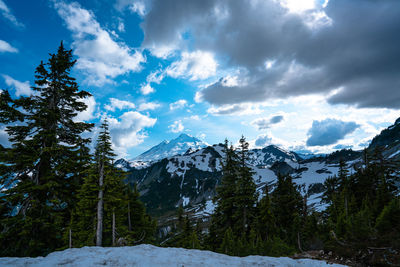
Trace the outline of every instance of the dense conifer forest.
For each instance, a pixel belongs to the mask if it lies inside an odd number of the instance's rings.
[[[91,140],[83,136],[93,128],[93,124],[74,121],[75,116],[87,108],[82,100],[91,94],[81,90],[70,72],[76,61],[72,57],[72,51],[65,49],[62,42],[56,53],[36,68],[34,94],[28,97],[12,98],[6,89],[0,93],[0,123],[7,125],[11,147],[0,146],[0,182],[7,189],[0,193],[0,256],[37,256],[71,247],[96,246],[128,246],[142,243],[208,250],[235,256],[259,255],[278,256],[299,254],[307,251],[324,250],[340,257],[356,259],[360,263],[388,265],[400,263],[400,230],[399,163],[383,157],[378,145],[373,152],[365,150],[363,165],[350,174],[345,162],[341,160],[339,175],[328,178],[324,184],[323,200],[328,206],[326,210],[319,212],[307,208],[307,198],[290,175],[279,175],[275,187],[265,187],[263,195],[258,195],[251,170],[246,163],[249,151],[249,143],[242,136],[236,149],[225,140],[222,177],[214,199],[216,207],[206,231],[201,227],[202,221],[192,221],[185,215],[182,207],[177,209],[177,224],[165,240],[158,240],[156,219],[149,216],[139,194],[136,185],[126,183],[126,173],[114,166],[115,155],[112,149],[107,119],[102,120],[98,137],[94,142],[95,151],[91,153],[90,148]]]

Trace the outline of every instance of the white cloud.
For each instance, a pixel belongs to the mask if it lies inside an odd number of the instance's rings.
[[[152,72],[147,76],[146,81],[149,83],[155,83],[160,84],[160,82],[164,79],[165,75],[165,73],[164,72],[160,70],[155,70],[157,71]]]
[[[0,11],[3,17],[4,17],[11,22],[16,26],[20,28],[26,27],[25,26],[25,25],[17,20],[15,16],[13,15],[11,11],[4,2],[3,0],[0,0]]]
[[[97,104],[94,97],[92,96],[89,97],[84,99],[83,99],[82,103],[83,102],[87,105],[87,109],[85,111],[78,113],[76,117],[73,119],[76,121],[88,121],[98,116],[94,114],[96,113]]]
[[[142,85],[142,88],[141,86],[140,90],[143,95],[147,95],[151,93],[155,92],[154,88],[151,87],[150,84],[144,84],[146,85]]]
[[[204,141],[205,141],[206,136],[207,135],[203,133],[199,133],[196,137],[201,140]]]
[[[125,26],[123,22],[121,21],[119,21],[118,26],[118,31],[121,32],[125,32]]]
[[[239,104],[227,105],[219,106],[217,107],[213,106],[206,111],[211,114],[216,116],[225,115],[254,115],[262,113],[262,109],[260,109],[260,105],[247,103],[245,104]]]
[[[95,85],[100,86],[106,83],[111,83],[113,78],[131,72],[135,72],[141,69],[141,63],[146,61],[144,57],[139,51],[133,50],[123,43],[114,41],[108,31],[104,30],[96,20],[93,13],[83,8],[76,2],[69,4],[63,2],[59,2],[54,4],[58,13],[65,22],[68,29],[73,32],[73,37],[74,41],[72,45],[74,52],[79,58],[77,62],[76,67],[87,74],[86,82]]]
[[[132,12],[137,14],[142,17],[146,14],[146,9],[145,0],[118,0],[115,5],[115,8],[120,11],[122,11],[127,8]]]
[[[9,86],[13,87],[16,91],[15,94],[17,97],[23,95],[29,96],[30,95],[34,92],[31,90],[29,81],[22,82],[14,79],[11,77],[7,75],[2,75],[5,80],[5,83]]]
[[[2,52],[6,52],[17,53],[18,51],[19,50],[13,47],[8,43],[6,41],[0,40],[0,53]]]
[[[123,100],[116,99],[114,98],[110,98],[110,104],[105,105],[104,107],[105,109],[113,112],[117,109],[121,110],[126,109],[131,109],[135,108],[135,104],[131,102]]]
[[[199,50],[190,53],[188,52],[182,52],[180,60],[173,63],[166,69],[166,74],[174,78],[183,77],[189,78],[191,80],[203,80],[215,75],[216,71],[218,65],[213,56],[210,52],[200,51]]]
[[[316,8],[316,1],[314,0],[301,0],[303,1],[295,0],[280,0],[280,4],[289,10],[290,12],[295,13],[302,13],[306,11],[311,10]]]
[[[152,72],[148,75],[146,79],[147,83],[155,83],[160,84],[163,79],[167,76],[175,78],[183,78],[188,79],[192,81],[197,80],[203,80],[213,76],[216,74],[216,70],[218,65],[214,58],[212,54],[208,52],[198,50],[193,52],[182,52],[180,60],[174,62],[165,69],[164,70],[160,69]],[[163,47],[159,47],[157,48],[161,55],[155,55],[158,57],[165,58],[169,56],[172,50],[167,47],[165,51]],[[154,50],[152,53],[154,54]]]
[[[274,105],[266,108],[267,114],[283,114],[285,119],[267,130],[270,137],[279,136],[280,143],[284,144],[283,139],[286,143],[285,148],[293,147],[290,149],[298,149],[302,146],[307,149],[317,153],[329,153],[335,150],[334,145],[321,147],[308,147],[305,142],[308,138],[307,134],[312,125],[314,120],[321,121],[331,118],[344,121],[353,121],[361,126],[339,142],[346,144],[350,143],[354,145],[353,149],[361,149],[364,147],[357,145],[372,139],[375,135],[379,134],[382,129],[392,124],[399,116],[399,110],[368,108],[359,109],[355,107],[351,107],[344,105],[329,105],[326,101],[326,96],[320,95],[309,95],[290,98],[286,100],[277,100],[267,101]],[[276,144],[277,140],[273,139],[271,143]]]
[[[200,119],[201,118],[197,115],[193,115],[188,118],[191,120],[199,121]]]
[[[122,157],[127,155],[127,149],[135,146],[143,142],[147,135],[144,131],[145,128],[152,127],[154,126],[157,120],[156,118],[152,118],[135,111],[129,111],[124,113],[118,118],[110,117],[108,118],[110,127],[110,133],[112,138],[113,146],[116,152]]]
[[[146,46],[147,49],[150,50],[151,54],[156,57],[164,59],[166,59],[171,56],[174,55],[175,52],[178,48],[177,44],[170,43],[170,44],[166,45],[168,44],[159,45],[161,44],[156,45],[154,44]]]
[[[183,99],[177,101],[173,103],[172,103],[169,105],[170,109],[170,110],[174,110],[184,108],[186,105],[187,107],[187,101]]]
[[[316,0],[301,0],[303,1],[295,0],[279,0],[280,4],[284,7],[288,9],[289,13],[297,14],[303,19],[306,25],[312,29],[317,29],[326,26],[330,26],[332,23],[332,19],[328,17],[323,8],[325,8],[328,3],[328,1],[318,3]]]
[[[161,105],[157,103],[153,102],[144,102],[146,103],[141,103],[138,108],[139,111],[149,110],[153,110],[159,108]]]
[[[184,127],[181,120],[177,120],[179,121],[174,121],[174,123],[167,127],[169,128],[171,132],[176,133],[182,132],[184,129]]]
[[[144,16],[146,12],[146,8],[144,2],[140,1],[134,1],[130,7],[130,10],[135,13],[136,13],[140,16],[142,17]]]

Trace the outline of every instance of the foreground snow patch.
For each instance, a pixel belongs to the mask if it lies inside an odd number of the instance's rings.
[[[233,257],[208,251],[193,250],[178,248],[161,248],[150,245],[138,245],[140,246],[128,247],[107,248],[97,247],[88,247],[68,249],[64,251],[54,252],[45,257],[29,258],[0,258],[0,266],[36,266],[40,267],[51,266],[80,266],[84,267],[93,266],[169,266],[183,267],[196,266],[202,267],[209,266],[227,266],[231,267],[236,266],[343,266],[335,264],[331,265],[321,261],[306,259],[295,260],[290,258],[284,257],[279,258],[259,256],[237,257]]]

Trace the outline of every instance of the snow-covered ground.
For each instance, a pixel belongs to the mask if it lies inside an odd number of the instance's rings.
[[[133,247],[124,247],[110,248],[94,247],[74,248],[58,252],[54,252],[45,257],[29,258],[0,258],[0,266],[8,266],[12,267],[25,266],[35,266],[39,267],[56,266],[80,266],[84,267],[95,266],[147,266],[151,267],[155,266],[182,267],[196,266],[200,267],[213,266],[227,266],[231,267],[238,266],[305,266],[309,267],[318,266],[344,266],[336,264],[328,264],[322,261],[306,259],[299,259],[295,260],[290,258],[284,257],[279,258],[259,256],[237,257],[233,257],[208,251],[193,250],[178,248],[161,248],[150,245],[140,245]]]

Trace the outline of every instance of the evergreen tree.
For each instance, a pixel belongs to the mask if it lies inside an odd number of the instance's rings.
[[[240,162],[236,184],[236,191],[233,200],[233,202],[236,208],[235,212],[233,215],[233,219],[235,223],[234,229],[234,234],[237,236],[242,236],[243,234],[247,238],[250,231],[250,227],[253,223],[256,216],[256,209],[257,197],[256,186],[252,177],[253,173],[247,165],[247,161],[249,158],[248,144],[243,136],[239,141],[239,162]]]
[[[229,226],[225,231],[223,239],[220,247],[219,250],[221,252],[228,255],[235,255],[237,250],[233,233],[232,229]]]
[[[396,197],[391,200],[385,207],[379,215],[376,220],[376,228],[380,235],[384,235],[384,238],[388,238],[390,240],[399,240],[400,236],[400,198]]]
[[[78,196],[79,200],[74,211],[72,216],[70,228],[72,233],[71,234],[72,241],[71,242],[73,247],[94,246],[96,243],[96,235],[97,219],[96,212],[98,201],[98,193],[99,189],[98,184],[98,177],[96,174],[95,169],[93,166],[88,169],[88,175],[84,179],[83,183],[81,187],[78,191]],[[64,238],[69,239],[69,234]]]
[[[111,245],[116,247],[117,243],[117,239],[122,238],[126,239],[128,227],[126,223],[126,211],[128,200],[124,192],[127,186],[123,181],[126,176],[125,172],[114,167],[113,163],[106,169],[104,177],[104,207],[103,246]]]
[[[105,177],[107,177],[107,181],[109,181],[113,187],[116,185],[111,183],[114,182],[112,178],[113,178],[112,172],[114,169],[112,165],[113,163],[113,158],[115,155],[112,150],[111,145],[111,138],[109,133],[109,129],[108,124],[106,119],[102,124],[100,128],[101,130],[99,135],[97,141],[95,156],[95,163],[97,168],[98,182],[99,189],[98,192],[97,215],[96,242],[97,246],[103,246],[103,235],[104,213],[104,193],[106,186],[105,185]],[[111,203],[113,202],[113,197],[112,195],[108,198]],[[106,188],[112,192],[113,188]]]
[[[70,75],[70,71],[76,62],[72,57],[72,51],[65,49],[62,42],[56,54],[50,54],[50,59],[45,63],[41,62],[36,69],[35,78],[34,95],[12,99],[7,91],[0,92],[0,123],[8,124],[6,130],[10,137],[11,147],[3,149],[0,158],[0,183],[14,185],[8,189],[3,197],[7,207],[7,211],[1,222],[5,230],[0,234],[0,254],[12,256],[34,256],[46,254],[64,245],[62,237],[70,220],[72,211],[77,200],[75,193],[80,185],[84,170],[88,163],[88,153],[87,144],[90,140],[81,136],[83,132],[91,130],[92,125],[84,122],[76,122],[74,118],[78,112],[84,111],[88,106],[81,100],[91,95],[85,91],[79,91],[78,85]]]
[[[146,212],[146,209],[143,203],[139,200],[140,195],[137,189],[136,182],[133,187],[133,191],[130,187],[127,187],[128,197],[127,210],[128,222],[127,220],[128,230],[127,234],[128,238],[128,244],[133,245],[144,243],[152,243],[155,241],[154,236],[157,228],[156,221],[151,218]],[[131,222],[129,225],[129,221]]]
[[[214,213],[211,220],[209,240],[208,243],[211,247],[211,249],[215,250],[219,248],[226,231],[229,228],[233,229],[235,224],[234,215],[237,214],[235,199],[237,191],[237,181],[239,166],[238,158],[232,146],[229,147],[228,140],[225,140],[224,149],[225,158],[222,163],[222,176],[220,184],[216,188],[217,193],[214,199],[216,206]]]
[[[272,210],[271,203],[271,202],[268,191],[268,187],[266,185],[265,190],[265,194],[258,204],[257,206],[258,208],[257,227],[256,227],[260,235],[260,237],[263,241],[267,241],[271,239],[275,236],[277,232],[275,218]]]
[[[133,230],[129,232],[126,211],[129,204],[135,208],[135,212],[130,214],[131,224],[137,224],[136,219],[134,214],[141,211],[136,211],[135,201],[129,203],[129,198],[132,194],[127,186],[123,181],[127,174],[115,167],[113,163],[114,153],[111,146],[111,141],[107,119],[100,125],[100,132],[97,140],[95,153],[92,164],[88,170],[82,186],[79,191],[79,201],[73,216],[71,224],[73,242],[73,246],[77,247],[91,245],[105,246],[116,245],[119,238],[127,239],[126,244],[131,240]],[[150,227],[151,223],[146,226]],[[124,193],[128,191],[128,194]]]
[[[276,224],[279,230],[279,235],[282,240],[286,242],[290,245],[297,246],[298,236],[300,229],[300,218],[303,213],[303,199],[298,189],[298,186],[294,184],[290,175],[282,176],[284,175],[278,175],[278,179],[276,188],[272,194],[272,209],[276,220]]]

